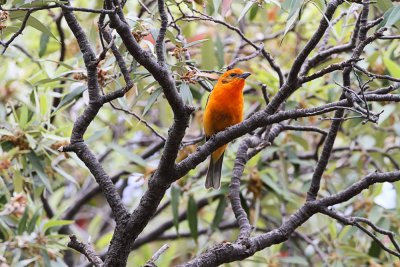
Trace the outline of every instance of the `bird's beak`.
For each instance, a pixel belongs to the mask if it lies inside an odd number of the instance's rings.
[[[249,72],[244,72],[244,73],[236,77],[238,77],[244,79],[248,78],[247,77],[251,75],[251,73]]]

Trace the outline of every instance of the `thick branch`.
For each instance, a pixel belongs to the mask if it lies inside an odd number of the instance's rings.
[[[240,195],[240,179],[243,173],[245,165],[248,161],[248,157],[247,152],[249,148],[252,148],[260,144],[261,140],[258,136],[253,136],[247,138],[242,141],[239,147],[236,158],[234,166],[233,171],[231,182],[229,188],[229,196],[231,203],[232,209],[235,215],[237,221],[239,225],[240,231],[238,238],[240,240],[246,240],[249,238],[252,228],[247,217],[247,215],[241,204]]]
[[[164,43],[164,39],[166,32],[168,24],[168,17],[165,9],[165,5],[164,0],[158,0],[158,8],[160,15],[161,22],[161,26],[158,34],[155,47],[158,61],[162,66],[165,62],[165,57],[164,53],[165,49]]]

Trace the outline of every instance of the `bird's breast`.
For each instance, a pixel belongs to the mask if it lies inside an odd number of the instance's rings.
[[[215,92],[211,95],[205,111],[205,124],[204,122],[205,130],[207,135],[211,135],[223,130],[228,127],[236,124],[241,122],[243,118],[243,95],[241,91],[239,92],[231,92],[230,94],[227,92]]]

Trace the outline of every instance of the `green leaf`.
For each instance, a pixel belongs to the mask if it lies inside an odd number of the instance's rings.
[[[188,48],[196,45],[199,44],[203,43],[208,41],[210,39],[203,39],[195,41],[194,41],[185,45],[184,48]]]
[[[380,0],[376,2],[376,4],[378,7],[382,12],[386,12],[389,9],[393,7],[393,2],[392,4],[391,0]]]
[[[245,198],[242,194],[241,192],[240,195],[240,199],[241,205],[245,211],[247,215],[248,219],[250,215],[250,210],[248,204],[247,206],[247,202]]]
[[[76,181],[75,177],[74,177],[65,171],[60,167],[56,165],[55,165],[53,166],[52,166],[55,171],[64,177],[64,178],[72,183],[78,187],[79,185],[80,184]]]
[[[201,47],[201,56],[202,60],[201,63],[201,68],[204,69],[214,69],[218,64],[216,57],[214,55],[214,45],[213,40],[210,39],[204,43]]]
[[[215,11],[214,6],[214,1],[212,0],[207,0],[207,4],[205,5],[207,9],[207,12],[206,13],[210,14],[214,14]]]
[[[218,64],[218,68],[220,68],[220,69],[224,66],[225,62],[224,51],[224,45],[219,35],[217,33],[215,40],[215,49],[214,53],[215,53]]]
[[[285,193],[281,188],[281,186],[279,185],[268,176],[270,175],[261,174],[261,178],[264,183],[269,187],[279,196],[290,202],[295,203],[297,202],[286,192],[286,195]]]
[[[71,224],[74,223],[74,220],[50,220],[44,224],[43,229],[43,233],[44,233],[49,229],[53,228],[54,227],[58,227]]]
[[[30,233],[34,231],[35,229],[36,224],[41,214],[41,210],[39,209],[37,209],[29,223],[27,227],[27,232]]]
[[[295,264],[300,265],[309,266],[309,265],[306,259],[302,257],[298,256],[292,256],[288,257],[280,258],[280,262],[282,263],[291,264]]]
[[[25,127],[27,124],[28,123],[29,111],[28,107],[25,105],[24,104],[21,108],[19,119],[19,124],[21,128],[25,128]]]
[[[47,252],[47,250],[43,249],[42,250],[41,248],[40,253],[42,257],[43,261],[45,267],[50,267],[52,266],[50,258]]]
[[[253,5],[251,9],[250,10],[249,16],[249,20],[252,21],[254,20],[258,12],[259,8],[259,6],[257,5]]]
[[[28,218],[28,209],[26,206],[25,209],[24,213],[22,217],[19,221],[17,230],[17,234],[20,235],[24,232],[26,231],[26,225]]]
[[[185,104],[186,102],[188,105],[192,105],[193,103],[193,98],[189,85],[185,82],[183,82],[180,87],[180,94]]]
[[[130,161],[140,166],[145,167],[147,164],[145,160],[140,156],[131,152],[130,151],[116,144],[112,144],[111,147],[117,152],[121,154]]]
[[[40,113],[42,117],[46,115],[48,111],[49,106],[47,100],[47,95],[45,94],[41,94],[39,97]]]
[[[97,250],[101,250],[108,246],[109,245],[111,241],[113,236],[113,232],[110,232],[105,234],[96,241],[95,245]]]
[[[267,4],[271,3],[277,5],[279,7],[281,7],[281,5],[279,1],[280,0],[264,0]],[[320,0],[323,1],[325,0]]]
[[[216,229],[217,229],[219,225],[223,218],[224,212],[227,205],[226,199],[225,196],[221,196],[220,199],[219,203],[216,210],[213,220],[211,228],[213,233]]]
[[[80,96],[87,88],[87,86],[85,85],[81,85],[77,87],[73,90],[73,91],[63,97],[58,105],[53,112],[54,113]]]
[[[295,142],[301,146],[304,150],[304,151],[308,151],[309,146],[308,145],[308,141],[304,139],[304,138],[297,134],[289,134],[290,138]]]
[[[372,257],[377,258],[379,258],[379,256],[382,250],[381,246],[374,240],[372,240],[371,245],[369,249],[368,254],[369,255]]]
[[[39,47],[39,57],[42,57],[45,53],[46,52],[50,37],[48,34],[42,33],[41,35]]]
[[[37,156],[35,152],[31,150],[27,155],[27,157],[32,167],[36,172],[41,182],[46,188],[48,190],[51,192],[52,192],[52,188],[51,187],[47,176],[45,173],[44,168],[41,162],[41,159]]]
[[[44,34],[46,34],[54,39],[58,41],[54,34],[50,31],[50,29],[37,19],[31,14],[27,22],[27,26],[28,25],[43,33]],[[16,12],[11,12],[10,17],[10,18],[15,19],[19,19],[17,20],[23,21],[25,16],[27,12],[25,11],[14,11]]]
[[[378,28],[385,27],[391,27],[395,24],[400,20],[400,6],[395,6],[393,7],[392,7],[385,12],[383,21],[380,23]]]
[[[1,33],[3,38],[7,37],[9,35],[16,33],[21,28],[17,26],[8,26],[4,29],[3,29]]]
[[[329,222],[328,227],[331,239],[332,240],[336,240],[337,234],[336,221],[334,221],[330,223]]]
[[[303,3],[303,0],[285,0],[285,1],[282,5],[282,9],[288,12],[289,13],[287,21],[285,28],[285,31],[283,37],[284,39],[284,37],[292,26],[295,23],[299,16],[302,3]]]
[[[188,207],[187,213],[188,215],[188,222],[190,231],[193,238],[197,243],[198,233],[198,228],[197,209],[197,204],[193,196],[189,196]]]
[[[388,70],[391,75],[391,76],[396,77],[400,77],[400,64],[398,64],[392,60],[390,59],[388,55],[387,55],[383,57],[383,60],[384,64]]]
[[[0,216],[0,237],[1,235],[3,240],[7,240],[14,236],[14,232],[13,231],[7,223],[7,222],[2,219],[2,216]]]
[[[49,78],[43,79],[35,83],[35,86],[44,85],[44,84],[56,82],[61,81],[68,81],[75,82],[77,81],[71,78],[61,77],[56,77],[54,78]]]
[[[91,218],[91,219],[89,224],[87,228],[87,234],[93,238],[94,238],[98,237],[101,229],[99,226],[103,221],[104,219],[103,214],[98,214]]]
[[[99,139],[103,136],[109,131],[109,127],[105,127],[101,129],[96,131],[90,136],[87,139],[85,138],[87,144],[89,144]]]
[[[369,213],[368,214],[368,218],[371,222],[375,224],[381,219],[383,215],[383,211],[384,211],[382,207],[378,206],[373,206]]]
[[[14,171],[13,182],[14,187],[14,191],[18,193],[23,192],[24,178],[20,171],[18,170],[16,171]]]
[[[355,228],[351,226],[344,226],[341,231],[339,235],[338,236],[337,240],[342,242],[345,241],[346,238],[351,237],[353,236],[355,231],[356,231],[356,228]]]
[[[31,264],[32,263],[38,260],[35,256],[34,258],[33,258],[22,260],[17,263],[12,265],[14,267],[21,267],[30,266]]]
[[[252,1],[248,1],[242,11],[240,15],[239,14],[238,23],[242,18],[243,20],[243,18],[250,9],[250,8],[256,3]]]
[[[15,147],[13,143],[9,141],[6,141],[1,143],[1,147],[3,150],[4,151],[8,151],[12,150]]]
[[[175,35],[169,30],[167,28],[166,35],[166,36],[174,45],[178,46],[182,46],[182,42],[180,40],[176,39]]]
[[[179,202],[181,191],[180,187],[176,186],[178,185],[173,184],[171,188],[171,205],[173,217],[173,221],[177,234],[179,233]]]
[[[145,115],[156,101],[157,101],[158,96],[162,93],[162,88],[158,88],[151,94],[146,105],[142,114],[142,117],[145,116]]]
[[[219,12],[220,7],[221,3],[221,0],[213,0],[214,11],[214,15],[217,15]]]
[[[388,104],[384,106],[384,108],[383,113],[380,114],[378,124],[379,126],[383,124],[389,117],[391,117],[396,109],[396,105],[394,104]]]

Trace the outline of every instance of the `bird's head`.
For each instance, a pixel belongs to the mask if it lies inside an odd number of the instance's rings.
[[[235,68],[227,71],[221,75],[218,81],[218,83],[219,83],[225,86],[229,86],[238,87],[242,89],[245,83],[245,79],[252,74],[248,72],[245,72],[239,68]]]

